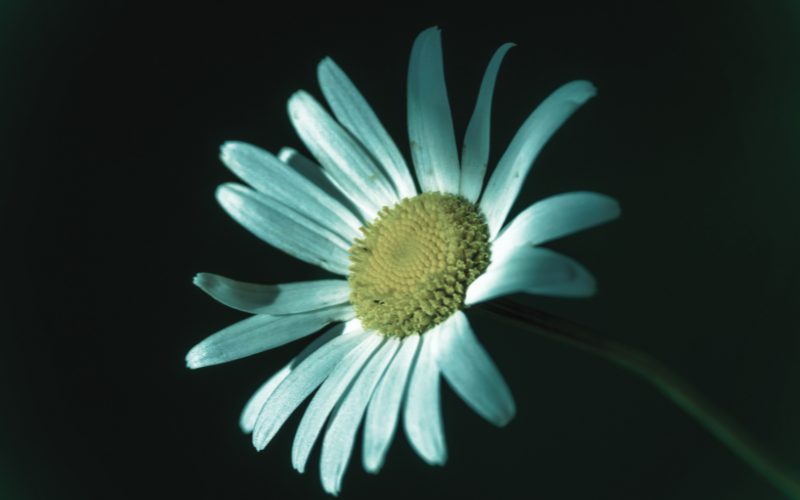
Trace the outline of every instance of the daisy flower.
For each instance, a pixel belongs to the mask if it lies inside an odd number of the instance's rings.
[[[300,90],[289,99],[288,110],[293,125],[319,165],[287,147],[276,156],[246,143],[228,142],[222,146],[221,161],[252,187],[228,182],[217,189],[217,201],[238,222],[264,241],[302,260],[345,278],[274,285],[254,285],[203,272],[194,282],[219,302],[255,315],[214,334],[192,348],[185,359],[192,369],[242,358],[300,339],[336,322],[258,390],[245,407],[239,424],[260,451],[269,443],[293,411],[316,390],[298,428],[292,451],[292,465],[302,473],[318,435],[323,434],[320,470],[323,488],[336,496],[362,420],[364,432],[362,458],[366,471],[379,472],[401,415],[405,433],[413,449],[430,465],[442,465],[448,460],[440,404],[440,374],[475,412],[497,426],[505,426],[515,415],[515,401],[501,373],[477,339],[463,310],[474,304],[518,292],[564,297],[587,297],[595,294],[595,280],[577,261],[537,245],[613,219],[620,215],[617,201],[595,192],[573,192],[552,196],[530,206],[504,227],[504,222],[539,151],[570,115],[597,92],[589,81],[573,81],[556,90],[525,120],[482,191],[488,156],[491,99],[500,62],[512,44],[504,44],[492,58],[484,76],[459,161],[444,80],[440,34],[435,26],[419,34],[412,48],[408,78],[408,126],[413,163],[419,190],[401,153],[356,87],[329,57],[318,65],[318,79],[333,116],[309,94]]]

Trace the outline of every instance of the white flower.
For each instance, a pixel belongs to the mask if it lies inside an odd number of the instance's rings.
[[[489,151],[489,116],[494,83],[502,57],[513,44],[502,45],[489,63],[467,131],[460,166],[444,80],[439,29],[432,28],[421,33],[413,45],[408,78],[408,124],[414,167],[423,194],[419,195],[405,160],[361,94],[333,61],[326,57],[318,67],[319,82],[336,120],[308,94],[300,90],[289,99],[289,113],[295,129],[323,168],[288,148],[276,157],[248,143],[229,142],[222,146],[222,162],[255,189],[232,183],[220,186],[216,196],[226,212],[262,240],[298,258],[350,279],[256,286],[211,274],[199,274],[194,282],[221,303],[256,315],[208,337],[187,354],[188,367],[197,368],[242,358],[305,337],[334,322],[342,322],[321,335],[259,389],[245,407],[240,424],[259,450],[264,448],[299,404],[321,385],[301,421],[292,450],[293,466],[301,472],[326,420],[320,467],[323,488],[337,495],[364,414],[363,465],[368,472],[379,472],[402,410],[406,436],[419,455],[431,465],[443,465],[447,458],[440,406],[439,373],[471,408],[494,425],[505,426],[515,415],[515,402],[499,371],[476,338],[462,309],[499,296],[520,292],[565,297],[587,297],[595,293],[594,277],[574,260],[537,245],[613,219],[619,215],[618,203],[609,197],[591,192],[567,192],[532,204],[504,228],[503,223],[538,152],[564,121],[596,92],[591,82],[574,80],[555,91],[528,118],[510,144],[480,197]],[[455,231],[453,217],[463,224]]]

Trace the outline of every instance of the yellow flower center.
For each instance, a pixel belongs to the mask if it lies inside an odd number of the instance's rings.
[[[351,261],[349,280],[351,291],[350,300],[364,329],[376,329],[385,336],[404,337],[415,333],[421,334],[443,321],[463,306],[466,289],[488,266],[490,259],[487,225],[475,206],[460,196],[430,192],[411,198],[406,198],[392,208],[384,207],[375,220],[360,229],[363,235],[350,249]]]

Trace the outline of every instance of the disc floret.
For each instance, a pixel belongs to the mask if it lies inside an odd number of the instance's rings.
[[[466,289],[488,266],[490,259],[487,226],[476,206],[460,196],[435,192],[429,192],[410,198],[406,198],[392,208],[384,207],[375,220],[359,229],[363,235],[350,249],[350,300],[364,329],[376,329],[385,336],[404,337],[415,333],[421,334],[445,320],[456,311],[463,308]]]

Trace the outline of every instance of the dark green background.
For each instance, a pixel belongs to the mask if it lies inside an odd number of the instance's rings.
[[[301,87],[321,99],[315,65],[329,54],[359,87],[408,158],[404,85],[411,46],[417,33],[437,23],[442,29],[446,78],[457,138],[463,137],[486,64],[499,44],[515,42],[500,71],[493,107],[492,166],[534,106],[560,85],[578,77],[592,80],[600,92],[551,139],[533,168],[513,213],[542,197],[573,190],[592,190],[614,196],[624,208],[621,220],[548,245],[586,264],[599,280],[599,295],[589,300],[514,297],[646,351],[678,371],[800,471],[800,205],[800,10],[793,1],[642,1],[482,2],[477,4],[296,2],[3,2],[0,6],[0,205],[2,244],[0,390],[0,498],[323,498],[315,451],[304,476],[290,468],[291,444],[304,404],[264,452],[256,453],[237,425],[239,411],[255,388],[300,350],[305,340],[229,364],[192,371],[185,368],[184,353],[209,334],[247,316],[217,303],[190,283],[195,272],[213,272],[248,282],[273,283],[322,278],[327,274],[274,250],[234,223],[213,200],[214,188],[235,178],[216,158],[223,140],[244,140],[274,152],[284,145],[302,149],[284,110],[289,95]],[[602,360],[468,313],[479,337],[502,371],[515,396],[519,413],[506,429],[496,429],[469,410],[449,388],[443,390],[443,411],[450,458],[444,468],[430,468],[415,456],[401,431],[379,476],[366,475],[361,466],[360,439],[343,483],[342,498],[450,498],[634,499],[783,498],[705,431],[647,384]]]

